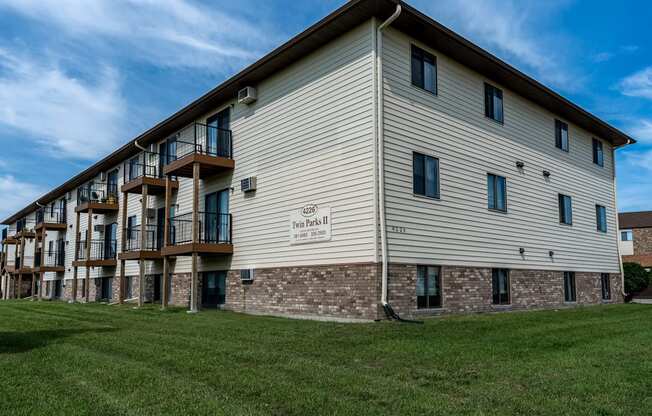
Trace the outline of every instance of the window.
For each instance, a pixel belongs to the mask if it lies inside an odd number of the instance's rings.
[[[506,178],[499,176],[491,174],[487,174],[487,182],[488,204],[488,208],[492,210],[496,210],[505,212],[507,211],[506,204]]]
[[[627,230],[625,231],[621,231],[621,241],[632,241],[633,239],[633,233],[631,230]]]
[[[572,225],[572,201],[570,196],[560,194],[558,195],[559,215],[559,221],[563,224]]]
[[[489,84],[485,83],[485,116],[490,118],[501,123],[505,122],[504,121],[503,112],[503,91]]]
[[[53,243],[55,243],[51,240],[49,241],[48,242],[48,257],[52,257],[53,253]]]
[[[436,266],[417,266],[417,309],[424,309],[441,308],[442,304],[440,272],[440,267]]]
[[[509,270],[505,269],[492,269],[492,290],[493,298],[492,303],[495,305],[508,305],[510,302],[510,293]]]
[[[431,54],[413,45],[412,48],[411,57],[412,84],[417,87],[424,89],[434,94],[437,94],[437,73],[436,58]]]
[[[574,272],[564,272],[564,297],[566,302],[575,302],[576,300],[575,274]]]
[[[599,165],[597,166],[603,167],[604,165],[604,156],[602,143],[601,141],[594,138],[593,137],[592,143],[593,141],[593,163]]]
[[[596,205],[596,217],[597,229],[598,231],[606,233],[607,231],[606,208],[605,207],[600,205]]]
[[[417,153],[413,153],[413,192],[417,195],[421,195],[432,198],[440,198],[439,181],[439,160],[436,158]]]
[[[602,299],[603,300],[609,300],[611,299],[610,278],[610,277],[608,273],[602,273],[601,276]]]
[[[568,125],[560,120],[555,120],[556,142],[556,147],[564,151],[569,152],[569,144]]]

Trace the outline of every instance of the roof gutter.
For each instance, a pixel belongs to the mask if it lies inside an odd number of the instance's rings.
[[[382,273],[381,303],[383,308],[387,308],[388,304],[387,300],[388,296],[388,250],[386,224],[384,183],[384,97],[382,62],[383,41],[382,31],[398,18],[402,10],[400,3],[393,14],[377,28],[376,41],[376,82],[377,104],[376,109],[377,113],[376,117],[377,125],[377,156],[378,196],[379,218],[381,247]]]
[[[137,139],[133,141],[135,142],[134,143],[135,147],[141,150],[146,152],[147,150],[148,149],[144,147],[139,144]]]

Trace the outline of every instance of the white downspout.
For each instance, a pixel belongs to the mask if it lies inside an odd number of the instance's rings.
[[[139,149],[143,151],[147,152],[147,148],[144,147],[139,144],[137,140],[134,140],[134,145]]]
[[[402,10],[400,3],[392,15],[378,27],[376,38],[377,43],[376,64],[376,69],[377,115],[376,119],[377,123],[377,155],[378,159],[377,163],[378,171],[378,200],[381,246],[382,268],[382,284],[381,303],[383,306],[387,305],[388,285],[388,251],[385,210],[384,180],[384,93],[382,63],[383,42],[382,31],[398,18]]]
[[[624,271],[622,257],[620,250],[620,233],[619,220],[617,200],[616,165],[616,151],[620,146],[614,146],[612,152],[612,167],[613,185],[614,203],[616,231],[616,236],[617,252],[619,264],[621,279],[621,291],[623,298],[626,296],[625,289]],[[630,144],[629,139],[626,144],[626,145]]]

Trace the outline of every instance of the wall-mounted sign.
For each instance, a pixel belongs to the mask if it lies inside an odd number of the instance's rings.
[[[331,240],[331,207],[318,206],[314,204],[308,204],[299,209],[292,211],[290,215],[290,245],[311,243]]]

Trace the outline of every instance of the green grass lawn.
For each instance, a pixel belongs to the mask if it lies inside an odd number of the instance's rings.
[[[0,415],[74,414],[115,415],[172,414],[375,415],[591,414],[596,415],[652,413],[652,306],[636,305],[601,306],[571,310],[467,316],[426,320],[425,325],[393,323],[345,324],[302,321],[211,311],[190,315],[180,310],[162,312],[152,307],[136,310],[126,306],[76,305],[54,302],[0,301]]]

